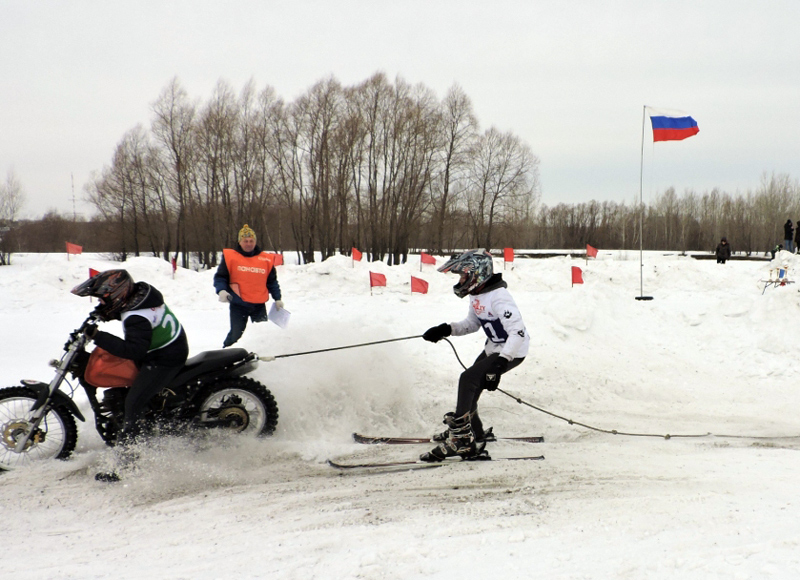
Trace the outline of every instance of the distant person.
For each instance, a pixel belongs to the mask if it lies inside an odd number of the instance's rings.
[[[795,230],[794,247],[795,252],[800,252],[800,220],[797,221],[798,226]]]
[[[792,222],[789,218],[784,225],[784,249],[790,252],[793,252],[793,246],[794,230]]]
[[[716,255],[717,263],[725,264],[728,259],[730,259],[732,252],[731,248],[727,241],[726,237],[722,237],[720,242],[716,248]]]
[[[266,304],[271,294],[277,308],[283,308],[284,304],[281,298],[281,290],[278,282],[276,270],[273,264],[273,257],[259,248],[254,230],[245,224],[238,233],[238,242],[235,249],[223,249],[223,257],[213,278],[213,283],[220,302],[229,303],[230,323],[230,330],[223,343],[223,348],[231,346],[239,340],[245,330],[248,318],[255,323],[268,321]]]

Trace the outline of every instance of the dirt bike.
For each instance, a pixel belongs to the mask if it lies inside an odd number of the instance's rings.
[[[76,447],[78,435],[76,420],[86,421],[73,397],[81,386],[85,391],[95,418],[95,426],[102,439],[110,446],[114,446],[124,421],[124,402],[132,380],[123,380],[128,385],[102,389],[86,380],[87,370],[92,370],[96,359],[85,349],[89,341],[84,331],[101,320],[94,311],[70,336],[64,347],[64,356],[49,362],[56,372],[49,384],[33,380],[21,380],[21,386],[0,389],[0,470],[14,469],[41,459],[67,459]],[[151,400],[145,421],[151,429],[160,433],[184,433],[190,430],[209,429],[260,436],[272,435],[278,423],[278,407],[272,394],[264,385],[246,375],[258,366],[258,356],[241,348],[228,348],[223,350],[206,351],[188,359],[182,369],[166,388]],[[68,393],[60,389],[63,384],[68,385]],[[72,376],[78,385],[71,383],[67,375]]]

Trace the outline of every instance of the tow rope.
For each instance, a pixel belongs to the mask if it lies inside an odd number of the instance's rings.
[[[368,346],[412,339],[421,338],[423,335],[417,335],[405,337],[382,340],[357,344],[302,352],[296,353],[273,356],[258,356],[259,360],[269,362],[281,358],[286,358],[296,356],[341,350],[346,349]]]
[[[532,404],[498,387],[496,390],[513,399],[518,403],[558,419],[566,422],[571,425],[577,425],[593,431],[609,434],[636,437],[649,437],[662,438],[668,440],[672,438],[703,438],[707,437],[730,438],[753,439],[759,440],[782,439],[800,439],[800,435],[796,436],[759,436],[716,434],[709,432],[701,434],[671,434],[637,433],[625,432],[614,429],[604,429],[567,418]],[[466,370],[467,368],[461,360],[455,347],[449,339],[444,339],[451,347],[459,363]]]
[[[707,437],[732,438],[763,440],[786,439],[800,439],[800,435],[792,436],[759,436],[706,433],[700,434],[676,434],[636,433],[620,431],[616,429],[605,429],[577,421],[557,414],[532,404],[498,387],[496,390],[514,400],[519,404],[523,405],[572,425],[576,425],[594,431],[608,434],[635,437],[645,437],[662,438],[668,440],[674,438],[703,438]],[[369,346],[407,340],[421,338],[422,334],[403,337],[342,346],[274,356],[258,356],[259,360],[269,362],[277,359],[312,354]],[[466,365],[462,362],[454,345],[449,339],[443,338],[452,349],[455,356],[462,368],[467,369]]]

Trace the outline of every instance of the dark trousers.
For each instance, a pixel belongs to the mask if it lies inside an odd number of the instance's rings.
[[[164,366],[149,364],[145,364],[141,369],[125,399],[125,412],[123,432],[120,439],[122,445],[131,444],[140,435],[143,426],[142,418],[151,399],[167,386],[184,366]]]
[[[229,308],[230,318],[230,330],[223,343],[223,347],[228,347],[236,343],[241,337],[247,325],[248,317],[253,323],[264,322],[268,320],[266,308],[265,304],[237,304],[231,303]]]
[[[459,379],[458,396],[455,417],[461,417],[468,412],[473,413],[472,423],[473,431],[477,434],[483,433],[482,423],[477,414],[478,401],[484,388],[485,375],[492,363],[499,357],[498,353],[487,356],[483,351],[477,358],[471,367],[462,372]],[[509,362],[507,370],[511,370],[523,362],[524,358],[516,358]]]

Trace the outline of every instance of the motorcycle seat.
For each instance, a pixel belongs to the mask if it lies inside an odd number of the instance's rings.
[[[206,351],[188,359],[179,373],[170,383],[169,387],[174,388],[185,384],[199,376],[215,369],[222,369],[229,365],[243,360],[248,357],[250,353],[246,350],[242,348],[228,348],[218,350]]]
[[[188,371],[205,363],[219,364],[232,363],[243,359],[249,354],[247,350],[242,348],[229,348],[202,352],[194,357],[188,358],[181,372]]]

